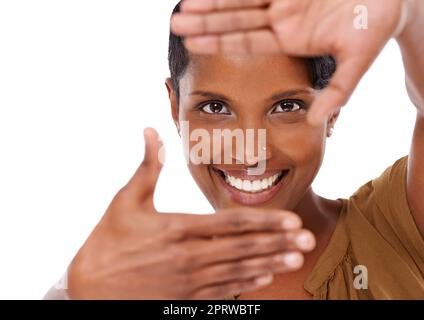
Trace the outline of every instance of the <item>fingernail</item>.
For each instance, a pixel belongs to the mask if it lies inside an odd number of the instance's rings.
[[[273,279],[273,275],[271,272],[270,274],[266,274],[268,275],[258,277],[254,280],[255,284],[260,285],[265,285],[271,283]]]
[[[301,224],[301,223],[300,219],[292,218],[292,217],[290,218],[286,218],[282,220],[282,224],[281,225],[284,230],[291,230],[295,229],[300,228]]]
[[[314,239],[312,235],[306,232],[303,233],[299,235],[295,238],[295,242],[299,249],[305,250],[309,250],[313,248],[315,244],[315,243]]]
[[[302,265],[303,261],[303,256],[299,253],[294,252],[292,253],[288,253],[284,254],[283,258],[283,262],[289,267],[294,268],[300,267]]]

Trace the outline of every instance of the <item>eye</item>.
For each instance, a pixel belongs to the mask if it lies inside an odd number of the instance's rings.
[[[271,113],[288,113],[297,111],[303,109],[305,109],[305,105],[303,101],[297,100],[285,100],[280,102],[275,105],[274,106]]]
[[[231,113],[228,109],[223,103],[217,102],[210,102],[205,104],[204,104],[199,107],[200,110],[206,113],[211,114],[231,115]]]

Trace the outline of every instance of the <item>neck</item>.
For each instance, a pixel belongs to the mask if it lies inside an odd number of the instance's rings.
[[[341,202],[338,201],[325,199],[314,193],[314,192],[311,186],[307,191],[304,196],[293,211],[299,215],[303,222],[303,227],[313,232],[318,237],[327,231],[328,229],[333,227],[336,222],[341,209]]]

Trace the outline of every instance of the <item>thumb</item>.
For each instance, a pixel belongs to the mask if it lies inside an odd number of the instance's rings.
[[[137,202],[145,204],[153,208],[153,197],[156,186],[164,161],[164,149],[163,144],[156,130],[152,128],[147,128],[144,130],[145,150],[144,159],[127,185],[127,189],[135,198]]]
[[[323,90],[323,91],[312,105],[308,113],[307,118],[310,125],[320,125],[327,119],[330,114],[338,108],[343,107],[347,102],[361,79],[372,63],[372,60],[368,58],[356,57],[344,61],[342,60],[338,65],[335,73],[331,79],[328,87]]]

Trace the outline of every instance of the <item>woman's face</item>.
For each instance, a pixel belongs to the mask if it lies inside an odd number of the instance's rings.
[[[192,155],[198,155],[202,161],[188,161],[188,167],[196,182],[215,209],[219,209],[240,206],[252,206],[293,210],[309,188],[320,167],[324,153],[328,122],[319,127],[311,127],[306,120],[306,113],[317,92],[313,90],[308,75],[308,70],[304,60],[282,56],[231,57],[227,56],[191,56],[188,68],[180,81],[180,97],[178,105],[169,81],[167,83],[170,94],[173,116],[185,145],[192,151]],[[244,134],[244,143],[231,138],[225,142],[223,136],[219,135],[219,129],[229,129],[232,134],[236,132]],[[266,133],[266,144],[259,146],[259,129]],[[254,133],[253,147],[246,142],[247,136]],[[209,152],[199,147],[202,142],[210,147]],[[253,174],[249,168],[265,168]],[[205,137],[209,136],[210,145]],[[227,143],[232,140],[232,147]],[[223,152],[227,152],[226,159]]]

